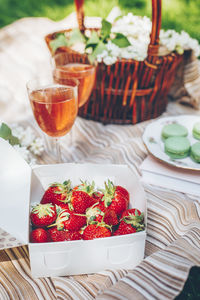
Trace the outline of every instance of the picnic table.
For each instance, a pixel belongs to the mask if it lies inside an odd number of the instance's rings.
[[[96,274],[35,279],[31,278],[28,248],[4,231],[0,230],[0,262],[0,299],[6,300],[67,299],[71,300],[108,299],[112,300],[121,299],[172,299],[181,292],[191,267],[200,265],[200,201],[197,197],[145,184],[145,188],[148,209],[147,236],[145,251],[145,258],[140,265],[133,270],[104,270]],[[50,72],[50,55],[44,41],[44,35],[65,28],[74,26],[77,20],[74,13],[64,20],[57,23],[45,18],[28,18],[22,19],[0,30],[0,117],[3,122],[10,123],[17,122],[25,126],[29,125],[39,134],[40,132],[33,118],[26,92],[25,84],[33,76]],[[82,119],[78,117],[72,130],[73,140],[73,147],[68,147],[67,138],[62,140],[62,157],[67,162],[80,162],[126,164],[140,177],[140,165],[147,155],[147,151],[142,141],[142,134],[149,121],[134,125],[103,125],[99,123]],[[177,103],[169,103],[165,115],[192,114],[200,115],[200,112],[189,107],[185,107]],[[54,163],[55,159],[50,152],[45,151],[39,163]],[[93,23],[99,20],[94,18],[88,18],[86,22]]]

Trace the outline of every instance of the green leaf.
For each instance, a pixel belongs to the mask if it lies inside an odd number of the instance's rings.
[[[53,40],[50,42],[50,46],[53,52],[55,53],[56,50],[60,47],[65,46],[69,46],[69,42],[68,42],[66,37],[64,33],[57,34],[57,37]]]
[[[109,37],[111,32],[112,24],[106,20],[104,18],[102,21],[101,35],[103,39],[105,39]]]
[[[78,28],[76,28],[72,30],[70,37],[68,41],[68,45],[71,46],[76,43],[79,42],[85,43],[86,41],[85,37],[84,36],[80,31]]]
[[[99,54],[100,54],[105,50],[107,49],[105,44],[104,44],[101,40],[95,48],[93,52],[93,54],[95,57]]]
[[[7,125],[4,123],[3,122],[0,128],[0,137],[4,139],[9,141],[9,142],[12,146],[14,145],[18,145],[16,144],[20,145],[20,142],[18,138],[12,135],[12,132],[8,125]]]
[[[9,139],[9,143],[13,146],[14,145],[19,145],[20,143],[19,139],[17,137],[13,136],[12,135]]]
[[[116,35],[114,39],[112,39],[112,43],[116,44],[118,47],[123,48],[124,48],[131,45],[127,38],[127,37],[120,33],[116,33]]]
[[[92,31],[91,37],[89,38],[86,44],[86,48],[90,47],[94,48],[100,41],[99,37],[96,31]]]
[[[2,123],[0,129],[0,137],[1,137],[6,140],[8,140],[12,134],[11,129],[4,123]]]
[[[89,56],[88,54],[88,57],[91,63],[93,63],[96,59],[97,55],[100,54],[105,50],[106,50],[106,46],[101,40],[97,45],[93,51]]]

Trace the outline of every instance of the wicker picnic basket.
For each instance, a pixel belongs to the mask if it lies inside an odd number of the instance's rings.
[[[167,103],[167,97],[170,87],[173,82],[177,66],[178,66],[182,59],[182,55],[172,52],[165,55],[160,54],[159,39],[159,35],[161,24],[161,0],[152,0],[152,29],[150,43],[148,47],[148,57],[143,61],[138,61],[131,59],[119,59],[115,64],[108,66],[103,63],[98,63],[97,70],[96,80],[93,91],[87,103],[79,109],[79,116],[84,118],[101,122],[105,124],[111,123],[116,124],[134,124],[139,122],[157,117],[165,111]],[[86,54],[81,54],[66,47],[59,47],[56,52],[68,51],[71,57],[71,62],[80,62],[87,63],[88,59]],[[83,0],[75,0],[78,22],[81,32],[85,31],[84,23]],[[51,52],[51,49],[49,44],[51,40],[55,38],[58,32],[46,35],[45,40]],[[96,28],[87,28],[87,30],[99,30]]]

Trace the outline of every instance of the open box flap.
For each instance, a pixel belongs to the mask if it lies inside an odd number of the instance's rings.
[[[0,154],[1,152],[0,161],[0,227],[15,237],[24,244],[28,244],[28,234],[29,212],[30,183],[31,181],[31,168],[26,162],[8,142],[0,138]]]

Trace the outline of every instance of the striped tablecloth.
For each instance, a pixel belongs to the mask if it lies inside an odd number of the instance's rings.
[[[75,276],[46,278],[32,280],[30,270],[28,250],[26,246],[19,246],[17,241],[8,234],[0,230],[0,248],[6,244],[7,250],[0,250],[0,299],[5,300],[67,299],[71,300],[110,299],[114,300],[151,299],[173,299],[182,289],[191,267],[195,265],[200,265],[200,203],[199,199],[180,193],[153,187],[146,184],[145,188],[148,204],[148,216],[147,239],[145,253],[145,258],[141,264],[133,270],[106,270],[96,274]],[[28,18],[20,20],[0,30],[0,118],[6,122],[18,121],[24,125],[28,124],[36,128],[32,118],[25,90],[25,84],[28,79],[39,73],[45,73],[50,69],[49,64],[50,57],[43,40],[44,34],[75,24],[74,14],[62,22],[56,23],[44,18]],[[64,161],[77,162],[86,162],[127,164],[140,177],[140,165],[147,154],[141,137],[147,122],[132,126],[104,125],[78,118],[72,131],[73,146],[69,146],[67,138],[62,140],[62,153]],[[185,108],[178,104],[169,104],[167,114],[193,113],[200,114],[191,109]],[[41,162],[50,163],[54,162],[54,158],[46,151],[43,156]],[[12,245],[18,246],[14,248],[8,248]]]

